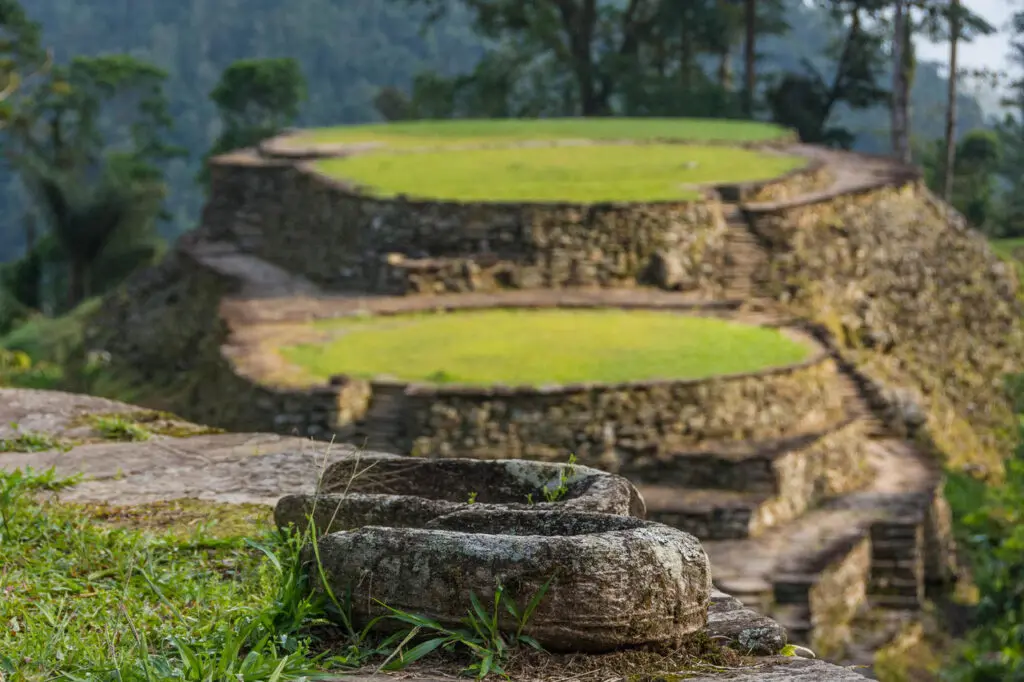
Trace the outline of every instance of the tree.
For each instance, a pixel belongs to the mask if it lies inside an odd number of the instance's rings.
[[[217,108],[223,129],[213,148],[214,154],[251,146],[276,134],[293,123],[298,116],[300,107],[307,97],[307,85],[298,62],[291,58],[243,59],[233,63],[223,72],[218,83],[209,95]]]
[[[911,79],[910,74],[913,62],[912,51],[912,19],[908,0],[895,0],[892,39],[892,62],[891,117],[891,132],[893,153],[900,160],[909,164],[911,160],[909,121],[909,94]]]
[[[958,0],[950,0],[945,12],[948,29],[948,39],[950,46],[948,87],[944,139],[945,158],[943,165],[943,176],[942,195],[949,202],[953,195],[956,164],[957,145],[956,140],[958,86],[961,75],[958,59],[958,46],[961,41],[969,41],[980,35],[989,35],[995,32],[995,28],[982,18],[969,10]],[[932,29],[933,34],[938,32]]]
[[[958,71],[958,45],[960,37],[960,14],[961,6],[959,0],[950,0],[949,17],[950,36],[949,40],[950,48],[948,65],[949,69],[947,102],[946,123],[944,138],[945,156],[943,167],[943,190],[942,195],[948,203],[952,200],[954,180],[954,173],[956,157],[955,132],[957,114],[956,107]]]
[[[114,271],[125,273],[150,260],[159,247],[154,221],[160,216],[165,190],[161,165],[181,152],[164,141],[171,124],[163,89],[166,74],[158,68],[125,55],[106,55],[98,57],[77,57],[66,66],[54,67],[43,82],[28,93],[6,132],[6,153],[32,195],[67,268],[67,308],[75,307]]]
[[[43,72],[50,64],[49,54],[41,47],[39,25],[29,20],[20,4],[14,0],[0,0],[0,128],[6,128],[16,116],[17,96],[25,81]],[[40,259],[31,255],[22,261],[0,270],[0,333],[6,332],[12,325],[27,315],[30,310],[38,308]],[[30,218],[26,220],[26,241],[34,240],[34,230]]]
[[[23,170],[23,176],[45,212],[50,231],[67,266],[68,286],[66,308],[72,309],[95,292],[94,284],[105,274],[95,268],[102,260],[119,261],[120,269],[130,271],[140,263],[150,259],[157,249],[153,223],[163,201],[165,188],[138,159],[128,155],[114,155],[98,170],[98,176],[81,167],[59,168],[36,162],[28,162]]]
[[[845,26],[843,37],[830,51],[836,56],[832,77],[825,76],[809,61],[803,61],[804,73],[786,73],[768,92],[768,101],[774,121],[796,129],[803,141],[849,148],[854,139],[848,130],[828,123],[836,105],[842,102],[854,109],[867,108],[884,100],[887,93],[876,84],[881,70],[881,37],[869,31],[865,21],[875,7],[860,0],[832,0],[831,7],[833,19],[841,26]]]
[[[753,118],[756,79],[757,0],[745,0],[744,5],[745,32],[744,55],[745,70],[743,110],[746,118]]]
[[[476,31],[485,39],[498,45],[512,46],[519,55],[532,55],[539,59],[550,58],[572,76],[576,113],[585,116],[609,115],[612,110],[611,99],[619,76],[633,65],[646,38],[656,26],[658,20],[669,5],[679,5],[661,0],[629,0],[623,3],[603,4],[595,0],[538,0],[531,2],[516,0],[458,0],[458,4],[446,0],[399,0],[405,4],[427,8],[427,25],[439,20],[457,4],[471,14]]]
[[[1000,173],[1008,184],[1002,209],[1002,220],[1007,237],[1024,235],[1024,79],[1017,79],[1009,84],[1009,90],[1003,103],[1008,109],[1007,113],[996,129],[1003,151]],[[1010,61],[1017,67],[1024,66],[1024,11],[1013,14]]]
[[[457,0],[396,0],[427,11],[426,26],[431,26],[457,8],[471,16],[475,30],[493,47],[469,75],[444,78],[446,89],[462,102],[452,107],[454,112],[464,111],[471,100],[477,100],[481,110],[491,109],[501,115],[527,115],[531,114],[600,116],[617,114],[660,116],[668,115],[739,116],[745,95],[732,93],[732,54],[745,33],[748,88],[751,112],[756,82],[756,37],[784,29],[787,0],[763,0],[746,5],[746,0],[626,0],[618,3],[605,0]],[[389,92],[378,103],[392,116],[408,116],[411,112]],[[709,77],[702,63],[707,56],[718,60],[718,78]],[[566,92],[566,97],[552,97],[553,92]],[[411,100],[412,110],[417,109],[415,96]],[[441,87],[430,91],[440,95]]]
[[[947,151],[944,139],[936,139],[921,152],[920,157],[928,186],[935,191],[943,191],[949,178],[953,178],[953,185],[947,201],[963,214],[973,226],[993,236],[1000,236],[1004,228],[997,211],[995,188],[1003,156],[1003,148],[998,134],[993,130],[979,129],[968,132],[960,141],[954,154],[955,162],[952,173],[946,173]]]
[[[41,32],[38,23],[29,20],[20,3],[16,0],[0,0],[0,125],[6,125],[14,117],[15,105],[13,97],[22,86],[24,82],[45,71],[50,66],[50,56],[41,45]]]

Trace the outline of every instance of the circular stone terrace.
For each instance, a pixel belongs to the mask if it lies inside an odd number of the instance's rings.
[[[218,157],[211,170],[214,197],[245,197],[245,207],[217,201],[207,217],[216,239],[242,244],[247,253],[305,278],[326,291],[395,294],[585,287],[611,288],[649,286],[719,298],[737,295],[730,288],[745,264],[730,269],[727,260],[744,249],[730,243],[731,219],[722,201],[757,201],[825,187],[833,180],[823,158],[796,144],[790,131],[769,124],[691,119],[546,119],[542,120],[442,121],[356,126],[293,132],[263,143],[256,154],[245,152]],[[257,232],[246,225],[259,215]]]
[[[572,453],[583,463],[656,482],[673,452],[704,450],[711,444],[741,446],[745,443],[833,431],[848,421],[842,381],[830,356],[800,329],[779,326],[751,315],[681,302],[670,294],[638,291],[532,292],[477,295],[378,297],[335,300],[314,319],[236,324],[226,350],[238,374],[256,384],[272,388],[278,397],[268,408],[296,424],[308,424],[309,414],[324,418],[323,431],[378,449],[429,456],[510,457],[563,461]]]
[[[355,126],[305,131],[267,141],[260,150],[271,156],[302,159],[316,158],[312,168],[367,195],[382,198],[402,197],[436,201],[504,203],[509,202],[550,203],[667,202],[703,199],[703,189],[726,184],[761,183],[807,168],[808,158],[779,152],[778,147],[793,140],[789,131],[769,124],[692,119],[550,119],[544,120],[439,121]]]

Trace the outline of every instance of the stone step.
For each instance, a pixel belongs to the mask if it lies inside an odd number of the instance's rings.
[[[305,278],[291,273],[278,266],[238,250],[237,245],[220,242],[198,242],[188,247],[187,251],[199,263],[220,275],[237,280],[241,286],[240,294],[244,297],[266,298],[302,296],[314,296],[320,294],[320,289]]]
[[[822,429],[810,430],[787,437],[756,442],[740,441],[709,443],[697,450],[681,451],[647,461],[624,472],[634,482],[656,486],[690,489],[711,489],[779,496],[790,496],[800,494],[793,486],[808,488],[819,485],[815,478],[822,475],[835,476],[837,467],[829,466],[826,458],[835,451],[837,442],[848,444],[845,453],[857,455],[863,427],[858,420],[851,419]],[[846,490],[852,490],[867,482],[865,477],[856,485]],[[840,466],[853,457],[842,456]],[[865,451],[861,456],[866,462],[867,455]],[[851,462],[850,467],[857,467],[857,462]]]
[[[920,526],[940,477],[929,459],[907,443],[894,439],[868,441],[875,478],[865,489],[833,498],[783,526],[770,527],[754,538],[721,540],[710,539],[702,542],[711,560],[715,587],[725,592],[742,594],[744,602],[771,604],[768,613],[795,628],[842,627],[841,621],[868,602],[884,608],[920,608],[920,603],[895,576],[880,575],[900,538],[904,541],[903,553],[913,548],[914,540],[898,525]],[[872,541],[884,537],[876,557]],[[809,637],[793,637],[799,643],[811,642]],[[922,586],[913,585],[915,596]]]
[[[404,402],[401,388],[396,387],[392,390],[376,389],[371,396],[370,403],[359,430],[359,437],[364,443],[365,449],[389,452],[396,452],[399,447],[398,438],[398,429],[402,421]]]
[[[731,205],[725,213],[726,217],[727,267],[723,275],[724,295],[730,298],[750,298],[764,286],[765,267],[768,262],[768,255],[749,228],[745,219],[737,207]]]
[[[772,500],[770,495],[737,492],[717,489],[684,489],[675,487],[642,485],[638,487],[647,505],[647,518],[688,532],[703,540],[717,540],[745,538],[758,533],[769,520],[765,513],[765,506]]]

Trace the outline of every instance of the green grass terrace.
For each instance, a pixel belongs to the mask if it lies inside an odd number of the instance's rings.
[[[752,371],[798,363],[808,357],[812,348],[780,331],[726,320],[658,311],[594,310],[497,310],[341,318],[313,323],[324,335],[322,342],[280,348],[281,355],[304,373],[310,382],[323,382],[336,373],[363,378],[387,377],[412,382],[481,385],[544,385],[583,382],[613,383],[657,379],[693,379]]]
[[[508,202],[573,202],[577,203],[675,201],[699,199],[701,186],[769,180],[806,165],[804,158],[737,147],[670,144],[597,144],[593,145],[532,147],[520,146],[418,152],[412,153],[374,151],[316,161],[318,171],[358,186],[364,192],[384,198],[401,195],[447,201]]]
[[[554,118],[550,119],[517,119],[421,121],[396,123],[358,125],[313,129],[298,132],[291,138],[296,145],[316,145],[371,144],[394,148],[491,144],[498,142],[548,141],[570,139],[600,141],[618,140],[696,142],[762,143],[793,139],[792,133],[783,127],[761,122],[712,119],[662,118]]]

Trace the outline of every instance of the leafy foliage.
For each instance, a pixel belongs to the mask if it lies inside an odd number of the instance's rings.
[[[251,59],[236,61],[225,70],[209,97],[218,109],[222,131],[203,161],[229,151],[250,147],[279,133],[294,122],[299,114],[300,106],[307,96],[305,80],[298,62],[291,58]],[[197,179],[204,184],[208,177],[208,168],[205,161]]]

